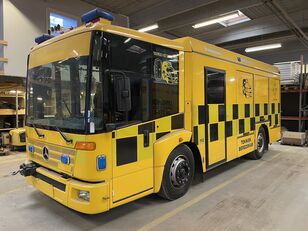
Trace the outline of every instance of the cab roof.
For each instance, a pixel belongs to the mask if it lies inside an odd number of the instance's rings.
[[[31,52],[32,52],[50,44],[75,35],[77,34],[95,30],[99,30],[139,40],[148,42],[175,49],[181,51],[190,52],[194,52],[198,53],[240,65],[246,66],[263,71],[269,72],[273,74],[279,74],[278,68],[274,66],[248,57],[216,46],[199,40],[191,37],[185,37],[173,40],[150,34],[123,27],[112,25],[111,22],[105,19],[101,19],[96,22],[92,23],[88,23],[61,35],[50,39],[32,48]]]

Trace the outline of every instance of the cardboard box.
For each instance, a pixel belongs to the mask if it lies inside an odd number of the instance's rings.
[[[282,144],[297,145],[303,146],[306,142],[306,133],[304,132],[295,132],[285,131],[282,133],[282,137],[281,142]]]

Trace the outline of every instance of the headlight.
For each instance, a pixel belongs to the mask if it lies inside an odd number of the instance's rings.
[[[78,196],[81,200],[82,199],[86,201],[90,201],[90,192],[89,191],[79,190],[78,192]]]

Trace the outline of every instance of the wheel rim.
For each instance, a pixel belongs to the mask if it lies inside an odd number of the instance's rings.
[[[259,133],[258,136],[258,145],[257,149],[258,147],[258,152],[261,153],[263,152],[265,145],[265,141],[264,137],[262,133]]]
[[[175,187],[182,187],[186,185],[189,181],[189,178],[191,174],[190,171],[191,170],[189,164],[188,160],[183,156],[177,156],[179,157],[175,158],[170,168],[170,176],[171,184]]]

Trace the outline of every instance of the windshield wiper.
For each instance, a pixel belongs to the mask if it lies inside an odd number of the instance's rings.
[[[65,100],[66,99],[62,99],[62,101],[64,104],[66,108],[70,115],[70,117],[72,113],[71,112]]]
[[[55,127],[56,129],[60,134],[64,140],[68,143],[72,143],[73,141],[73,140],[69,138],[57,127]]]
[[[34,124],[32,124],[33,127],[39,138],[43,138],[46,136],[44,134],[40,133]]]

